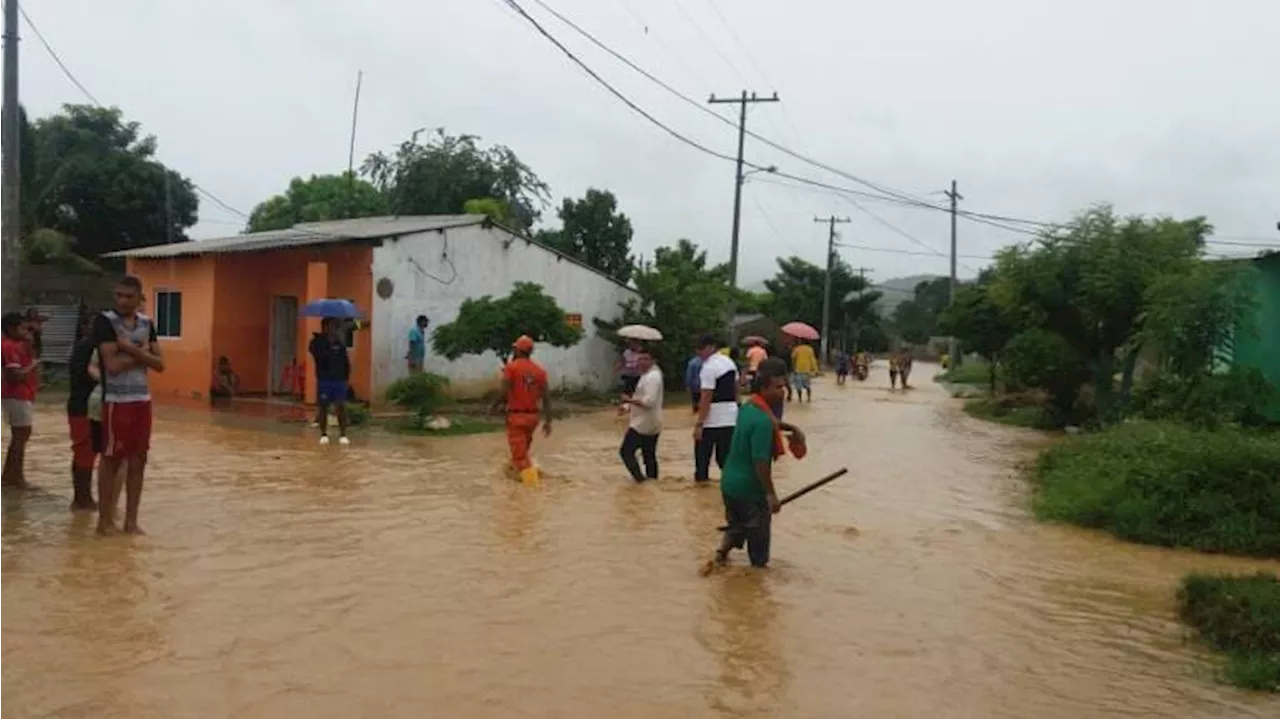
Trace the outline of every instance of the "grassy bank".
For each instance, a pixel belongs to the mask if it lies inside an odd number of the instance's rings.
[[[1041,429],[1053,429],[1057,428],[1049,420],[1040,404],[1026,402],[1016,396],[1007,395],[1003,396],[986,396],[969,399],[965,402],[964,411],[972,417],[1013,426]]]
[[[1280,692],[1280,582],[1274,574],[1260,573],[1252,576],[1234,576],[1192,574],[1185,578],[1178,593],[1179,612],[1182,620],[1195,629],[1200,639],[1210,647],[1226,654],[1227,662],[1223,670],[1223,678],[1230,683],[1253,690]]]
[[[1280,438],[1234,429],[1203,431],[1169,423],[1139,422],[1126,424],[1095,434],[1073,437],[1043,452],[1032,471],[1035,513],[1041,518],[1103,529],[1129,541],[1205,551],[1269,557],[1280,555]]]
[[[938,374],[934,376],[935,381],[956,384],[987,386],[990,384],[990,367],[987,362],[980,360],[970,360],[959,366]]]

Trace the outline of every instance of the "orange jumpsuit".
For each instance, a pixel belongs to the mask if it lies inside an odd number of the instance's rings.
[[[526,357],[519,357],[509,361],[503,369],[503,375],[509,386],[506,400],[507,412],[506,432],[513,465],[520,472],[532,466],[529,454],[534,432],[539,422],[539,403],[547,388],[547,373],[540,365]]]

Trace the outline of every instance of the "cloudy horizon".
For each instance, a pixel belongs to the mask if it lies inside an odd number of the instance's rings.
[[[543,0],[607,44],[690,97],[779,92],[782,102],[751,107],[748,128],[800,153],[882,185],[940,202],[951,178],[958,179],[963,209],[1058,221],[1094,203],[1110,202],[1119,212],[1209,217],[1220,238],[1280,245],[1280,96],[1270,75],[1280,64],[1280,4],[1264,0],[1079,2],[1067,6],[1000,0],[897,3],[735,0]],[[555,224],[554,205],[594,187],[611,190],[635,227],[634,253],[650,256],[654,248],[688,236],[719,262],[728,258],[734,167],[671,138],[612,97],[500,0],[460,3],[371,0],[367,3],[125,0],[113,4],[48,0],[23,7],[77,78],[98,98],[158,137],[160,159],[242,212],[284,189],[291,178],[345,170],[356,73],[364,71],[356,158],[393,147],[419,127],[442,127],[511,147],[552,189],[543,224]],[[847,198],[757,173],[743,186],[741,279],[749,286],[772,274],[776,255],[822,262],[827,230],[814,216],[845,215],[841,255],[850,265],[870,268],[873,279],[948,272],[948,260],[928,253],[949,247],[949,219],[945,213]],[[519,0],[528,12],[615,87],[670,126],[723,155],[735,153],[735,130],[686,105],[603,53],[530,0]],[[33,119],[86,100],[22,24],[21,100]],[[972,276],[998,248],[1024,237],[966,220],[960,224],[960,275]],[[866,189],[747,138],[746,160],[838,186]],[[244,218],[203,199],[194,238],[239,232]],[[872,211],[922,244],[896,233],[863,211]]]

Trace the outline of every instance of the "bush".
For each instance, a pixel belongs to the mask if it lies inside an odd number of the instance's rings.
[[[443,406],[449,381],[446,377],[425,372],[411,374],[392,383],[388,388],[386,394],[388,400],[396,405],[414,412],[417,425],[421,426]]]
[[[1035,512],[1039,517],[1103,529],[1129,541],[1206,551],[1280,557],[1280,440],[1241,429],[1201,430],[1169,423],[1133,422],[1095,434],[1075,437],[1042,452],[1033,470]]]
[[[1049,408],[1057,425],[1061,426],[1079,419],[1075,414],[1077,394],[1088,377],[1088,370],[1076,351],[1062,336],[1048,330],[1032,329],[1019,334],[1009,341],[1001,355],[1006,380],[1014,387],[1043,389],[1050,394]]]
[[[1140,415],[1149,419],[1171,419],[1206,428],[1213,428],[1228,424],[1238,424],[1246,426],[1262,426],[1270,422],[1264,413],[1275,390],[1257,368],[1232,368],[1228,373],[1197,377],[1195,381],[1169,374],[1160,374],[1144,382],[1136,388],[1134,395],[1134,408]]]
[[[350,403],[346,405],[347,418],[348,424],[352,426],[360,426],[368,424],[372,417],[372,414],[368,406],[363,404]]]
[[[1229,660],[1224,677],[1232,683],[1250,689],[1280,692],[1280,582],[1275,574],[1259,573],[1244,577],[1192,574],[1185,577],[1178,592],[1178,606],[1181,619],[1195,629],[1202,640],[1211,647],[1228,654]]]
[[[969,360],[958,366],[939,374],[935,377],[936,381],[958,384],[966,384],[988,386],[991,382],[991,365],[985,360]],[[997,365],[997,378],[999,374],[999,369]]]
[[[967,400],[964,407],[966,413],[974,417],[1007,425],[1040,429],[1055,429],[1053,422],[1046,414],[1042,405],[1023,395],[1002,395],[997,397],[979,397]]]

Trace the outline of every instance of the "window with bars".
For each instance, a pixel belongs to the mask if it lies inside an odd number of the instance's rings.
[[[177,338],[181,337],[182,319],[182,292],[162,290],[156,292],[155,309],[156,337]]]

